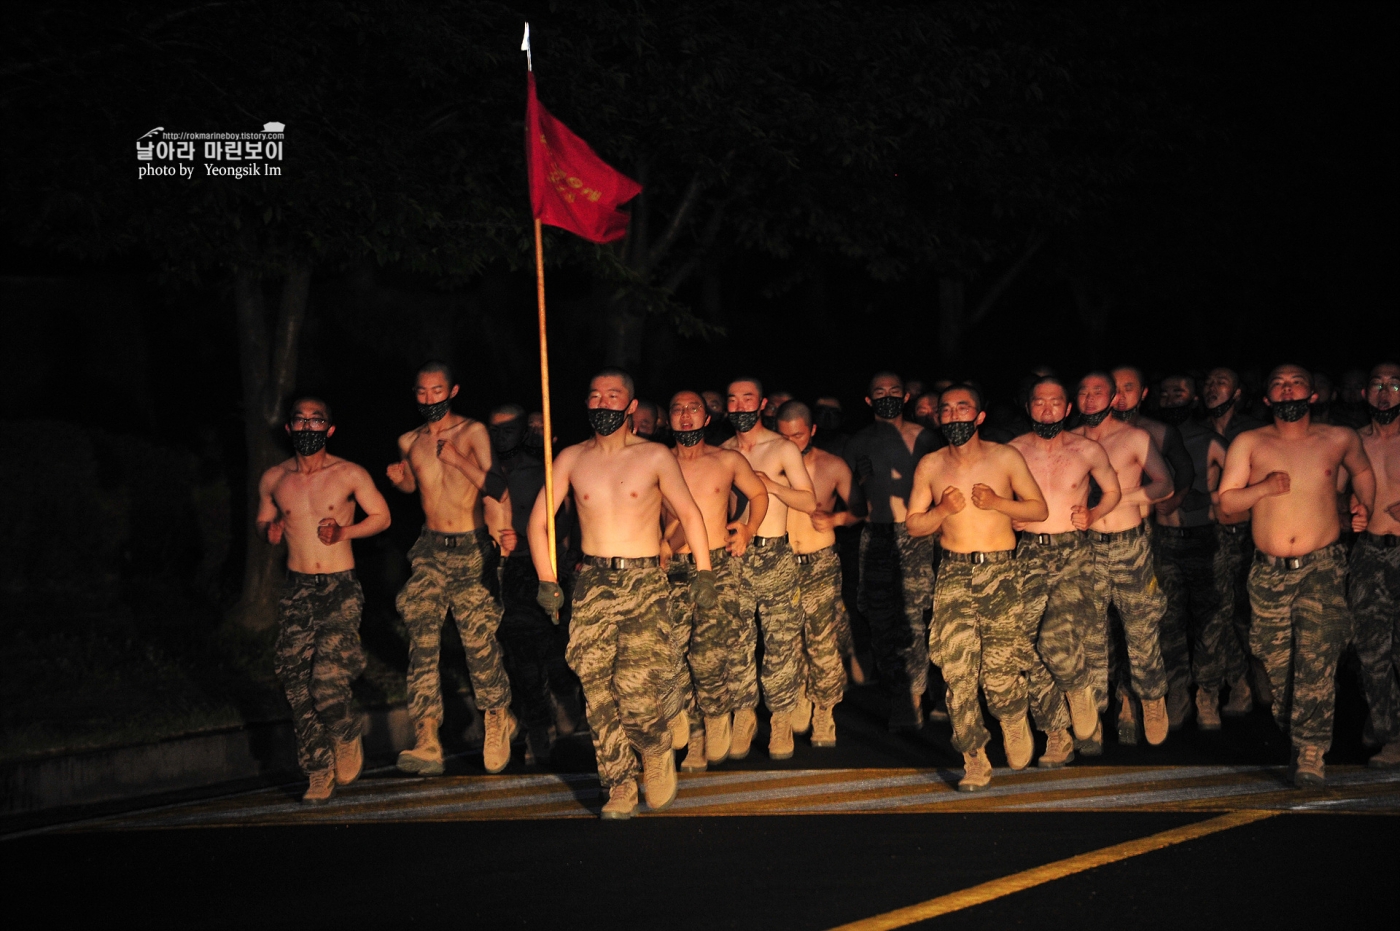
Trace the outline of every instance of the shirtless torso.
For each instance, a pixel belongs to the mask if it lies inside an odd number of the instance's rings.
[[[1013,519],[1028,522],[1045,521],[1049,513],[1043,496],[1022,455],[1011,446],[984,442],[975,438],[963,447],[948,447],[924,457],[916,469],[906,525],[911,535],[920,536],[939,531],[943,549],[953,552],[991,552],[1015,549],[1017,540],[1012,524]]]
[[[1043,521],[1017,524],[1015,529],[1044,534],[1057,534],[1075,530],[1084,530],[1114,509],[1121,497],[1117,475],[1105,450],[1098,443],[1071,432],[1063,431],[1047,441],[1030,432],[1017,437],[1009,444],[1020,453],[1045,498],[1049,516]],[[1101,488],[1102,498],[1093,509],[1088,506],[1091,475]]]
[[[463,533],[473,531],[485,521],[482,487],[492,464],[489,435],[484,425],[472,419],[450,413],[439,422],[425,424],[400,436],[398,442],[402,460],[387,467],[387,475],[396,488],[406,493],[419,492],[428,530],[442,533]]]
[[[1122,497],[1115,508],[1092,523],[1089,529],[1110,534],[1131,529],[1142,523],[1144,508],[1168,497],[1172,492],[1172,481],[1165,463],[1147,431],[1113,419],[1106,419],[1096,427],[1080,426],[1072,432],[1097,443],[1104,449],[1116,474]]]
[[[793,444],[778,434],[760,425],[744,433],[738,433],[724,444],[723,449],[735,451],[743,455],[763,483],[769,495],[768,510],[755,535],[765,537],[777,537],[787,533],[789,508],[810,513],[817,507],[812,491],[812,483],[800,452]]]
[[[710,446],[702,441],[697,446],[689,448],[678,446],[673,451],[687,486],[704,518],[707,534],[707,545],[710,550],[726,547],[731,555],[740,556],[763,523],[769,504],[769,496],[761,481],[743,456],[734,451]],[[689,553],[692,549],[680,531],[679,520],[668,514],[667,542],[672,552]],[[748,521],[728,521],[732,488],[737,488],[749,499]]]
[[[1375,509],[1369,520],[1368,532],[1378,535],[1400,534],[1400,428],[1400,424],[1393,423],[1387,427],[1379,427],[1373,422],[1359,430],[1363,447],[1372,467],[1375,478]]]
[[[263,473],[259,488],[260,504],[256,523],[273,545],[285,539],[288,546],[287,569],[306,574],[330,574],[355,568],[351,540],[372,535],[390,526],[388,507],[366,469],[356,464],[321,451],[313,456],[288,459]],[[365,512],[365,519],[355,523],[356,504]]]

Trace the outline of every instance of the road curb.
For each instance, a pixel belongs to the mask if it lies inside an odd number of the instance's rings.
[[[87,752],[28,761],[0,764],[0,815],[16,815],[69,806],[91,804],[208,786],[246,778],[298,775],[295,760],[295,740],[290,722],[274,722],[170,739],[159,743]],[[388,755],[413,746],[413,726],[405,704],[363,713],[365,750],[371,756]]]

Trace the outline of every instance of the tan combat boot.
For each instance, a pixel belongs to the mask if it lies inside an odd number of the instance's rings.
[[[338,785],[346,786],[354,782],[361,773],[363,765],[363,745],[360,736],[350,741],[335,741],[333,746],[335,762],[335,779]]]
[[[1203,731],[1215,731],[1220,730],[1221,726],[1218,691],[1197,687],[1196,702],[1198,728]]]
[[[1323,748],[1313,745],[1302,745],[1297,748],[1297,757],[1294,770],[1294,784],[1296,788],[1317,787],[1325,786],[1325,768],[1323,758]]]
[[[309,805],[324,805],[330,800],[334,793],[336,779],[334,769],[325,769],[309,773],[309,786],[302,799],[303,803]]]
[[[638,807],[638,792],[636,783],[634,779],[628,778],[623,783],[613,786],[609,791],[609,800],[602,808],[600,815],[601,820],[628,820],[636,814]]]
[[[1240,716],[1247,715],[1253,710],[1253,699],[1247,677],[1243,676],[1231,684],[1229,699],[1220,712],[1226,716]]]
[[[663,810],[673,802],[677,793],[678,783],[673,752],[668,749],[658,754],[646,754],[643,759],[645,795],[648,807],[653,811]]]
[[[770,741],[768,751],[771,760],[783,760],[790,759],[794,752],[794,738],[789,712],[775,712],[771,715],[770,724]]]
[[[1069,729],[1061,729],[1048,733],[1046,749],[1041,755],[1038,761],[1038,767],[1047,769],[1058,768],[1072,761],[1075,755],[1074,750],[1075,742],[1070,733]]]
[[[680,767],[681,771],[692,772],[704,772],[707,768],[705,734],[704,730],[696,729],[690,733],[686,755]]]
[[[751,742],[756,731],[756,715],[754,709],[748,708],[734,711],[731,743],[729,755],[731,759],[740,760],[744,759],[749,753]]]
[[[1075,738],[1085,741],[1092,739],[1100,725],[1098,712],[1091,685],[1068,693],[1067,698]]]
[[[1086,757],[1096,757],[1102,755],[1103,749],[1103,735],[1101,722],[1098,722],[1091,738],[1083,739],[1076,738],[1074,745],[1075,750],[1080,754]]]
[[[732,740],[731,715],[727,713],[719,716],[707,716],[704,723],[705,731],[704,735],[707,763],[715,765],[725,762],[730,757]]]
[[[815,748],[828,748],[836,746],[836,729],[833,713],[833,706],[827,705],[814,705],[811,739],[811,745]]]
[[[669,722],[669,728],[673,750],[685,749],[689,743],[690,735],[690,722],[686,711],[683,707]]]
[[[1165,697],[1142,702],[1143,726],[1143,733],[1149,745],[1156,746],[1164,742],[1168,733],[1168,717]]]
[[[812,722],[813,704],[806,694],[805,690],[799,689],[798,700],[797,704],[790,714],[790,721],[793,733],[797,735],[805,734],[810,730]]]
[[[973,792],[983,789],[991,782],[992,768],[984,747],[970,753],[963,753],[965,772],[958,784],[958,790],[962,792]]]
[[[1367,766],[1374,769],[1386,769],[1400,767],[1400,741],[1390,741],[1384,745],[1382,749],[1368,760]]]
[[[438,719],[428,718],[415,722],[416,743],[414,749],[402,751],[397,759],[397,768],[403,772],[420,775],[440,775],[445,771],[442,748],[438,737],[439,725]]]
[[[1131,697],[1126,691],[1120,693],[1121,703],[1118,721],[1118,741],[1121,746],[1136,746],[1139,739],[1138,724]]]
[[[511,757],[511,742],[517,733],[518,727],[516,720],[507,708],[485,710],[485,738],[483,746],[483,764],[487,772],[491,774],[499,773],[509,764]]]
[[[1002,721],[1004,746],[1010,768],[1018,771],[1026,768],[1032,759],[1034,748],[1034,742],[1027,715],[1023,713],[1012,719]]]

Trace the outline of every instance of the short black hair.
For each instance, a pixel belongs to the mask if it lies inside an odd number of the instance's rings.
[[[491,417],[502,414],[509,414],[512,418],[519,417],[524,417],[526,412],[521,405],[511,402],[498,405],[489,412]]]
[[[812,412],[808,406],[802,402],[795,399],[783,403],[777,410],[776,419],[780,422],[788,422],[800,420],[810,427],[813,422]]]
[[[1027,387],[1026,396],[1027,404],[1034,397],[1034,388],[1044,384],[1052,384],[1060,387],[1067,403],[1072,400],[1069,396],[1068,388],[1058,376],[1052,374],[1048,374],[1034,378]]]
[[[437,372],[443,375],[447,383],[449,389],[457,384],[453,370],[450,364],[444,361],[434,359],[423,363],[419,368],[416,375]]]
[[[334,417],[330,405],[319,397],[310,395],[299,395],[288,405],[286,423],[290,424],[297,407],[304,403],[313,403],[321,406],[325,413],[328,426],[334,425]]]
[[[1110,402],[1116,395],[1117,391],[1116,386],[1116,382],[1109,373],[1101,370],[1093,370],[1084,374],[1079,380],[1077,384],[1076,393],[1084,384],[1089,378],[1100,378],[1107,382],[1110,389]]]
[[[872,375],[867,385],[867,397],[873,390],[874,383],[881,378],[893,378],[899,382],[901,389],[906,386],[902,377],[894,372],[886,370],[881,370]]]
[[[629,401],[636,398],[635,383],[630,373],[620,367],[606,367],[596,372],[590,380],[589,384],[602,377],[615,377],[621,379],[629,395]]]
[[[754,385],[760,398],[766,399],[762,382],[758,378],[750,376],[742,375],[731,379],[726,387],[725,395],[728,395],[728,390],[734,383],[750,383]]]
[[[972,383],[968,382],[963,382],[949,386],[939,393],[940,405],[942,396],[953,391],[966,391],[972,395],[979,413],[985,409],[983,394],[979,387]]]

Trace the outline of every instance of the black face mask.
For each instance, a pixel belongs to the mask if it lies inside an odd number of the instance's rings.
[[[1309,412],[1311,405],[1307,399],[1272,402],[1271,409],[1276,420],[1287,422],[1296,422]]]
[[[823,431],[832,432],[839,430],[843,421],[841,410],[825,405],[818,405],[815,410],[816,425]]]
[[[1044,423],[1032,421],[1032,427],[1035,434],[1039,437],[1047,440],[1052,439],[1062,431],[1065,423],[1065,418],[1058,421],[1050,423]]]
[[[959,447],[967,443],[977,433],[977,424],[973,421],[943,423],[940,428],[944,437],[951,445]]]
[[[493,451],[499,454],[505,454],[514,450],[521,444],[524,427],[520,419],[515,419],[488,426]]]
[[[1093,414],[1089,414],[1085,413],[1081,415],[1082,423],[1087,426],[1092,427],[1096,427],[1102,423],[1110,414],[1111,408],[1106,408]]]
[[[887,420],[891,420],[899,417],[903,409],[903,399],[895,395],[888,395],[883,397],[872,399],[871,406],[876,417]]]
[[[439,402],[432,404],[418,404],[417,407],[420,415],[424,417],[427,422],[432,423],[437,422],[447,415],[450,409],[451,397]]]
[[[1370,418],[1379,425],[1387,425],[1394,421],[1400,414],[1400,405],[1386,409],[1376,407],[1368,403],[1366,405],[1369,411]]]
[[[594,408],[588,410],[588,419],[591,427],[598,436],[607,436],[617,431],[623,424],[627,415],[625,410],[613,410],[605,408]]]
[[[314,455],[326,446],[328,431],[321,431],[305,429],[293,431],[290,434],[293,447],[297,454],[306,457]]]
[[[761,414],[757,411],[735,411],[727,413],[728,419],[738,433],[746,433],[752,430],[759,421]]]
[[[1138,406],[1123,410],[1119,410],[1115,408],[1111,408],[1111,414],[1117,421],[1126,422],[1138,411]]]
[[[1172,407],[1164,407],[1159,409],[1158,414],[1160,420],[1165,423],[1178,426],[1190,419],[1193,405],[1189,403],[1188,404]]]
[[[689,448],[698,445],[704,437],[706,432],[705,426],[687,431],[673,430],[672,435],[679,446]]]
[[[1236,397],[1232,397],[1227,400],[1213,407],[1207,407],[1205,410],[1207,417],[1213,420],[1223,417],[1235,405]]]

